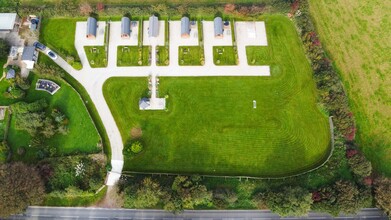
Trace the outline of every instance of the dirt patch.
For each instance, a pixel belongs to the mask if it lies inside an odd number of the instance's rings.
[[[139,127],[133,127],[131,130],[130,134],[132,139],[136,139],[141,138],[142,134],[142,129]]]

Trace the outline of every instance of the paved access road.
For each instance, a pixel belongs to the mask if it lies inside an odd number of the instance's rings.
[[[11,219],[31,220],[36,219],[57,219],[61,220],[66,219],[101,219],[146,220],[167,220],[171,219],[176,220],[252,220],[279,219],[288,219],[292,220],[305,219],[360,219],[383,220],[388,219],[383,212],[378,209],[363,209],[356,215],[348,216],[344,215],[334,218],[327,214],[315,213],[311,213],[306,217],[299,217],[301,218],[292,217],[282,218],[268,210],[216,210],[212,210],[186,211],[180,214],[175,215],[171,213],[161,210],[143,210],[121,209],[84,208],[68,208],[46,207],[29,207],[24,215],[13,216]]]

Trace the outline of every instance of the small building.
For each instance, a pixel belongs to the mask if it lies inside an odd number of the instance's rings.
[[[154,15],[149,18],[149,22],[148,33],[149,37],[157,37],[159,34],[159,24],[158,17],[157,17]]]
[[[129,18],[127,17],[122,17],[121,22],[121,38],[130,38],[131,28],[131,23]]]
[[[0,33],[10,33],[15,27],[18,23],[19,22],[19,18],[16,13],[0,13]]]
[[[181,20],[181,37],[184,38],[189,38],[190,36],[190,29],[191,31],[190,25],[190,21],[188,17],[182,17]]]
[[[87,22],[86,38],[91,39],[95,39],[97,34],[97,21],[96,19],[92,17],[88,17]]]
[[[140,98],[139,105],[139,109],[142,110],[146,110],[150,108],[150,100],[147,98],[142,98],[141,100]]]
[[[15,70],[11,68],[11,69],[8,70],[6,75],[6,79],[14,79],[15,77]]]
[[[223,38],[223,22],[221,17],[216,17],[214,20],[214,32],[215,38]]]
[[[34,46],[26,46],[28,47],[24,47],[24,48],[21,59],[24,64],[25,62],[27,70],[28,69],[31,70],[34,68],[34,65],[37,60],[38,56],[38,52],[36,51]]]

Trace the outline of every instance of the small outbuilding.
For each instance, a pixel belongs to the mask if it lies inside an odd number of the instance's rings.
[[[8,70],[6,75],[6,79],[14,79],[15,77],[15,70],[11,68],[11,69]]]
[[[37,60],[38,56],[38,52],[36,51],[34,46],[26,46],[28,47],[24,47],[21,59],[24,64],[25,62],[27,70],[28,69],[31,70],[34,68],[34,65]]]
[[[14,30],[15,25],[18,24],[19,18],[16,13],[0,13],[0,33],[8,33]]]
[[[121,22],[121,38],[130,38],[131,28],[131,23],[129,18],[127,17],[122,17]]]
[[[181,37],[184,38],[189,38],[190,36],[190,32],[191,30],[190,25],[190,21],[188,17],[182,17],[181,20]]]
[[[141,100],[140,98],[139,105],[139,109],[142,110],[146,110],[150,108],[150,100],[147,98],[142,98]]]
[[[214,20],[214,32],[215,38],[223,38],[223,22],[221,17],[216,17]]]
[[[95,39],[97,34],[97,21],[96,19],[92,17],[88,17],[87,22],[86,38],[91,39]]]
[[[149,37],[157,37],[159,33],[159,24],[158,17],[157,17],[154,15],[149,18],[149,24],[148,33]]]

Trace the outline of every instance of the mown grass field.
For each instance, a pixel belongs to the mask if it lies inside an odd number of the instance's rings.
[[[167,46],[157,46],[156,49],[157,52],[156,57],[156,65],[159,66],[168,66],[170,61],[169,58],[169,47]]]
[[[83,18],[44,18],[41,25],[40,38],[41,43],[45,44],[56,52],[63,56],[71,56],[78,60],[79,60],[78,56],[77,51],[74,45],[75,38],[76,24],[77,21],[84,21],[87,19]]]
[[[140,48],[141,47],[135,46],[118,46],[117,49],[117,66],[148,66],[149,64],[149,55],[151,48],[150,46],[144,46]],[[141,63],[138,62],[141,61]]]
[[[132,171],[190,173],[225,175],[280,176],[300,172],[316,166],[328,156],[330,138],[328,120],[326,116],[320,112],[316,104],[316,92],[311,70],[296,33],[294,25],[287,19],[281,16],[269,16],[265,18],[272,59],[271,65],[272,77],[206,77],[160,78],[159,93],[161,97],[168,95],[168,111],[139,111],[138,100],[145,95],[148,89],[148,82],[146,78],[111,78],[104,85],[104,94],[121,133],[124,143],[129,143],[136,128],[141,128],[142,136],[138,137],[144,145],[144,150],[136,156],[125,158],[125,170]],[[253,100],[257,100],[257,108],[253,109]]]
[[[201,66],[201,57],[203,57],[202,51],[203,52],[202,48],[199,46],[180,46],[178,49],[178,59],[179,65],[184,65],[182,66],[190,65]]]
[[[43,98],[47,100],[49,104],[49,109],[58,108],[67,115],[69,122],[69,133],[65,135],[58,134],[44,142],[44,144],[57,148],[57,154],[77,154],[78,152],[85,153],[92,153],[99,152],[100,150],[97,145],[100,139],[99,135],[81,99],[74,89],[63,80],[53,80],[61,86],[61,89],[55,94],[53,96],[46,92],[35,90],[35,83],[39,77],[36,75],[31,75],[30,80],[33,82],[31,87],[27,92],[27,96],[22,100],[28,102],[32,102]],[[33,147],[29,148],[31,137],[26,131],[18,130],[15,127],[15,121],[12,116],[7,141],[8,143],[14,153],[12,159],[16,160],[20,160],[28,162],[33,162],[37,157],[37,152],[39,149]],[[19,147],[23,147],[27,150],[23,156],[19,156],[16,151]],[[9,105],[17,100],[8,100]]]
[[[214,46],[213,48],[213,52],[214,64],[217,65],[236,65],[236,53],[233,47],[234,46]]]
[[[93,68],[106,67],[107,65],[107,58],[105,48],[105,46],[84,46],[84,49],[88,60],[91,67]]]
[[[391,79],[389,75],[391,71],[391,1],[373,0],[369,1],[339,0],[330,1],[322,0],[310,0],[310,8],[318,29],[321,39],[329,54],[340,71],[345,87],[348,92],[352,109],[355,115],[357,124],[357,139],[360,146],[378,171],[391,176]]]

